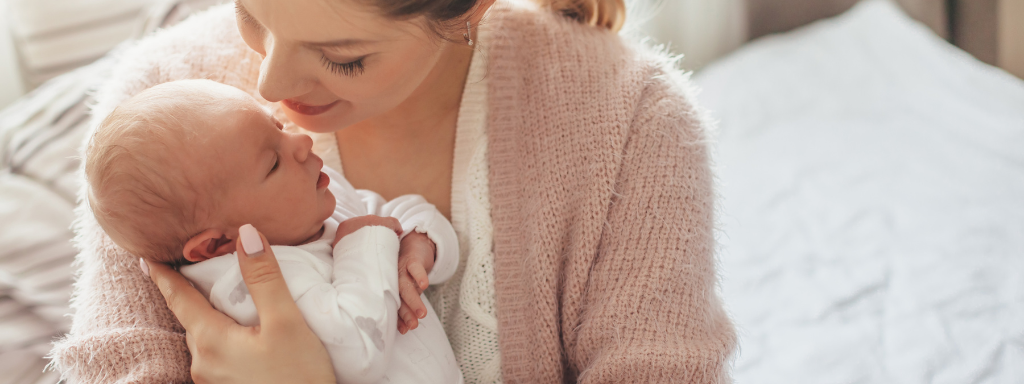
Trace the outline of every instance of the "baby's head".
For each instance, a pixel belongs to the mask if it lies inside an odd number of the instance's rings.
[[[161,84],[146,90],[121,104],[103,121],[87,147],[86,166],[90,206],[97,220],[113,241],[135,255],[154,261],[174,264],[199,261],[234,252],[239,226],[252,223],[274,245],[296,245],[310,240],[321,232],[324,221],[334,212],[335,198],[327,189],[329,179],[321,171],[323,161],[311,152],[312,140],[304,134],[284,132],[279,122],[251,96],[236,88],[206,80],[188,80]]]

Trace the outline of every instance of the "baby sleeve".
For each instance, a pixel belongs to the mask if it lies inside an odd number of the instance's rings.
[[[430,240],[434,241],[436,251],[434,267],[428,275],[429,280],[431,285],[442,283],[448,280],[454,275],[460,259],[458,239],[452,225],[435,207],[419,195],[404,195],[387,202],[381,196],[374,192],[366,190],[357,190],[368,210],[368,214],[394,218],[398,219],[403,229],[403,237],[413,231],[426,234]]]

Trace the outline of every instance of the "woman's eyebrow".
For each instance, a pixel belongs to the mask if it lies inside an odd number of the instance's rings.
[[[319,48],[352,48],[371,44],[376,42],[376,41],[361,39],[341,39],[337,40],[322,42],[310,42],[306,44],[312,47]]]

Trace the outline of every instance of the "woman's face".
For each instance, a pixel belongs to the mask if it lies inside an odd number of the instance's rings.
[[[264,98],[272,102],[280,101],[286,114],[292,121],[306,129],[317,132],[332,132],[391,110],[410,97],[437,64],[444,49],[451,44],[433,34],[421,17],[401,21],[389,19],[377,13],[376,9],[356,2],[362,0],[236,0],[238,28],[247,45],[264,57],[260,70],[259,91]]]

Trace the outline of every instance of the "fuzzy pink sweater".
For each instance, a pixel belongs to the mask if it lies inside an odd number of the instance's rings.
[[[694,105],[688,83],[662,55],[627,42],[610,32],[580,25],[543,11],[505,4],[488,13],[494,34],[489,58],[489,158],[499,342],[504,382],[515,383],[611,383],[639,382],[729,383],[728,367],[735,344],[735,333],[716,292],[713,191],[704,120]],[[182,330],[154,285],[139,271],[136,259],[110,242],[84,206],[78,209],[79,275],[73,305],[76,311],[71,334],[54,345],[53,364],[72,383],[142,383],[189,382],[189,358]],[[241,43],[230,7],[219,7],[148,39],[125,55],[113,78],[99,94],[93,121],[101,120],[116,104],[154,84],[183,78],[208,78],[254,92],[260,58]]]

